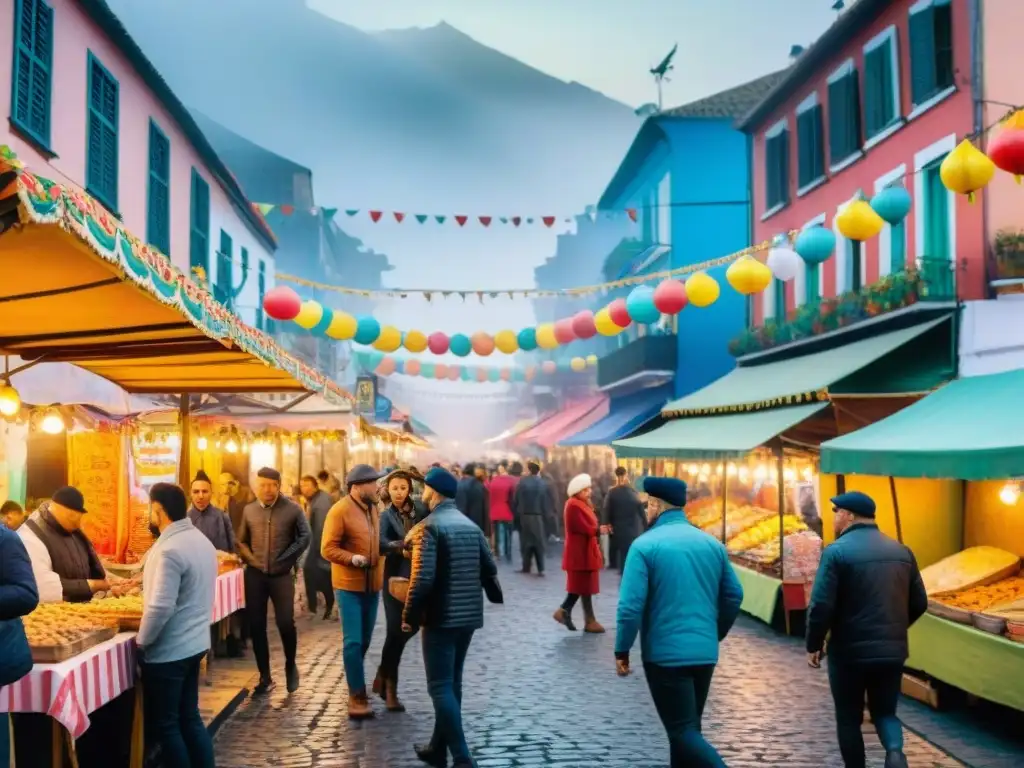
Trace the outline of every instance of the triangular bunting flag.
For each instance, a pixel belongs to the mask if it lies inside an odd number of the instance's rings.
[[[423,224],[427,221],[428,217],[428,215],[422,214],[416,214],[415,217],[418,222],[418,223]]]
[[[479,216],[479,221],[484,227],[488,227],[492,221],[492,216]]]
[[[294,206],[290,205],[281,205],[280,210],[283,215],[288,216],[292,215],[294,212]]]
[[[405,216],[404,212],[399,212],[395,211],[397,212],[393,212],[393,216],[398,223],[400,223],[404,220]]]
[[[349,216],[351,217],[356,215],[359,213],[359,209],[346,209],[345,213]]]
[[[542,221],[546,227],[551,228],[555,222],[555,216],[542,216]]]
[[[434,217],[438,224],[444,224],[447,218],[447,216],[441,215],[435,215]]]
[[[455,219],[460,227],[465,225],[468,220],[468,216],[464,215],[455,215]]]
[[[261,203],[257,205],[258,209],[262,215],[266,216],[273,211],[275,206],[272,204]]]
[[[509,220],[507,217],[501,217],[499,221],[503,224],[508,224]]]
[[[521,221],[521,217],[517,216],[513,216],[511,220],[514,226],[518,227],[520,225]]]
[[[629,208],[626,212],[629,217],[633,222],[637,222],[638,218],[637,210],[633,208]]]
[[[338,211],[338,208],[322,208],[322,212],[325,219],[330,220],[334,218]]]
[[[369,216],[374,223],[379,222],[382,216],[382,211],[377,211],[371,210],[369,212]]]
[[[529,225],[531,225],[534,223],[534,219],[532,217],[526,219],[526,223]]]

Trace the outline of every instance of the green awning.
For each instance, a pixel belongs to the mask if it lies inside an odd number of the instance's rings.
[[[654,457],[684,459],[720,459],[740,457],[827,407],[829,403],[811,403],[795,406],[753,412],[673,419],[662,426],[645,434],[612,442],[617,454],[625,458],[639,458]]]
[[[821,470],[828,473],[975,480],[999,479],[1024,476],[1024,410],[1020,406],[1024,385],[1024,370],[959,379],[878,423],[821,444]]]
[[[698,411],[755,404],[772,405],[771,401],[821,391],[856,373],[948,320],[949,315],[921,324],[882,334],[823,351],[760,365],[741,366],[706,387],[683,398],[667,403],[663,409],[665,415],[677,411]]]

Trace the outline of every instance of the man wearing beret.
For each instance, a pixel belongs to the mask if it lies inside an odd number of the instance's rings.
[[[626,558],[618,606],[615,652],[618,675],[630,675],[629,654],[639,631],[646,678],[658,714],[669,737],[671,768],[686,766],[725,768],[725,762],[701,734],[701,721],[721,643],[736,620],[743,597],[741,586],[729,562],[727,550],[719,540],[688,523],[683,509],[687,500],[687,485],[675,478],[644,477],[638,481],[639,490],[647,494],[651,527],[634,541]]]
[[[927,594],[913,553],[904,545],[880,532],[876,523],[876,504],[867,494],[854,491],[832,497],[835,541],[825,548],[819,566],[808,611],[806,645],[810,667],[819,668],[828,636],[828,676],[835,707],[839,746],[846,768],[864,768],[865,750],[861,729],[865,696],[875,729],[886,752],[885,768],[906,768],[902,728],[896,715],[904,664],[908,656],[908,628],[927,611]]]
[[[502,593],[497,578],[497,567],[488,543],[479,527],[459,511],[454,502],[459,483],[449,471],[433,467],[424,478],[423,502],[430,511],[429,516],[411,530],[406,539],[412,545],[412,569],[403,616],[403,629],[410,632],[416,627],[422,627],[422,647],[429,694],[435,710],[435,724],[432,738],[427,745],[414,747],[419,759],[429,765],[445,768],[449,751],[455,768],[471,768],[473,764],[463,730],[461,710],[463,668],[474,632],[483,626],[483,591],[491,602],[502,603]]]
[[[320,549],[323,558],[331,563],[331,577],[338,606],[343,635],[343,663],[349,690],[348,714],[351,719],[371,718],[373,713],[366,690],[364,659],[370,645],[378,611],[385,559],[380,552],[379,491],[378,482],[383,475],[368,464],[359,464],[353,467],[346,478],[348,494],[332,506],[324,523]]]
[[[309,524],[300,506],[280,493],[281,475],[277,470],[265,467],[257,471],[256,500],[245,506],[237,538],[239,554],[247,565],[244,576],[246,605],[254,654],[261,679],[252,694],[263,695],[274,685],[270,669],[267,633],[268,600],[273,603],[275,618],[285,654],[287,688],[290,693],[298,689],[299,675],[296,663],[297,635],[294,620],[295,587],[292,571],[301,555],[309,545],[311,537]]]

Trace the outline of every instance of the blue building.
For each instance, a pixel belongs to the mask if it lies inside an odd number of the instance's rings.
[[[735,128],[735,121],[749,112],[785,74],[779,71],[706,98],[650,116],[644,123],[599,201],[600,211],[636,211],[637,237],[623,240],[609,253],[602,268],[605,282],[682,267],[709,260],[746,248],[751,242],[751,149],[748,137]],[[727,343],[747,326],[747,300],[726,286],[723,267],[709,272],[724,286],[719,299],[707,308],[688,307],[675,317],[663,316],[658,323],[642,326],[632,325],[619,336],[600,339],[597,385],[612,399],[610,416],[584,432],[562,442],[563,446],[607,443],[655,416],[665,401],[687,395],[727,373],[735,365]],[[630,285],[597,298],[594,310],[632,289]]]

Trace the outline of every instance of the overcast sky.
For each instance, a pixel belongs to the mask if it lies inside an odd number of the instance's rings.
[[[648,72],[677,42],[680,46],[673,81],[665,86],[665,106],[679,105],[786,66],[792,44],[808,45],[837,17],[829,0],[309,0],[309,5],[361,29],[372,30],[431,26],[446,21],[479,41],[564,80],[575,80],[633,106],[656,100],[656,91]]]

